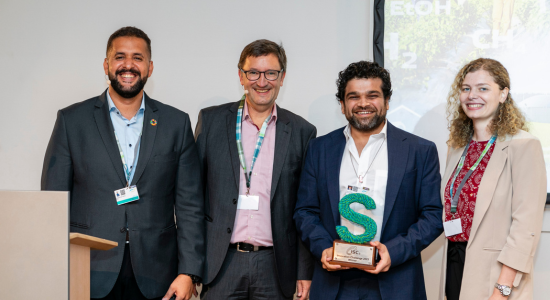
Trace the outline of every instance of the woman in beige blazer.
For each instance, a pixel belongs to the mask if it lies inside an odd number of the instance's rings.
[[[546,195],[546,173],[541,145],[538,139],[527,132],[525,120],[510,95],[510,79],[507,71],[499,62],[489,59],[477,59],[464,66],[457,75],[449,93],[447,110],[450,122],[449,150],[441,190],[441,197],[445,208],[443,218],[446,227],[446,237],[441,298],[446,294],[448,300],[461,299],[533,299],[533,259],[540,235]],[[452,204],[451,193],[458,194]],[[459,187],[465,176],[464,185]],[[469,173],[470,167],[476,167]]]

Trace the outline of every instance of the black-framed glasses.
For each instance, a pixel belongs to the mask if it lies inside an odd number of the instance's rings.
[[[255,70],[245,71],[242,68],[241,70],[245,75],[248,80],[253,81],[259,80],[262,73],[263,73],[265,78],[270,81],[278,80],[279,74],[283,72],[283,68],[279,71],[275,70],[268,70],[264,72],[260,72]]]

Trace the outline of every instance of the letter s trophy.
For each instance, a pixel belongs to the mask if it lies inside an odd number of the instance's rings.
[[[372,218],[354,211],[350,208],[351,204],[357,202],[363,204],[367,210],[375,209],[376,205],[373,199],[367,195],[362,193],[355,193],[344,196],[339,203],[339,211],[342,217],[365,228],[365,232],[360,235],[354,235],[344,226],[336,226],[336,230],[341,239],[333,241],[333,259],[328,263],[349,267],[371,270],[376,268],[376,259],[377,249],[369,244],[376,234],[377,230],[377,224]]]

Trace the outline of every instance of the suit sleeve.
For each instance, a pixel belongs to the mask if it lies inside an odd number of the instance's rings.
[[[418,221],[409,228],[406,235],[399,235],[388,241],[385,244],[389,252],[391,260],[391,268],[395,267],[411,259],[420,255],[421,251],[434,241],[443,232],[442,219],[442,207],[440,195],[440,188],[441,180],[438,156],[436,146],[432,143],[426,154],[426,159],[423,166],[417,166],[422,168],[422,173],[419,196],[415,199],[418,213],[419,214]]]
[[[312,280],[314,267],[314,259],[312,255],[309,251],[305,246],[301,239],[298,236],[298,269],[297,280]],[[317,132],[315,127],[314,127],[308,139],[305,147],[306,151],[303,156],[304,158],[307,157],[307,148],[310,141],[316,137]],[[302,165],[302,170],[304,169],[305,159]]]
[[[331,247],[333,240],[330,235],[321,222],[320,217],[320,213],[321,209],[319,199],[317,184],[317,172],[316,163],[319,159],[314,147],[316,143],[312,141],[309,146],[299,185],[297,203],[294,214],[294,219],[300,236],[305,245],[309,248],[316,259],[320,260],[324,250]]]
[[[41,181],[41,190],[60,191],[71,191],[73,186],[73,166],[67,135],[67,129],[63,112],[60,110],[57,115],[57,119],[47,148],[44,160]]]
[[[525,143],[523,143],[511,154],[512,184],[512,220],[510,231],[505,244],[498,258],[498,261],[518,271],[514,282],[514,286],[518,285],[521,279],[522,273],[530,273],[532,270],[534,256],[541,233],[543,215],[547,191],[546,182],[546,173],[544,159],[541,145],[539,141],[535,139],[524,139]]]
[[[179,156],[176,183],[176,195],[175,208],[177,228],[178,244],[178,272],[200,276],[202,277],[205,260],[205,234],[203,194],[198,155],[190,124],[189,117],[185,115],[183,130],[183,138],[181,150]]]
[[[207,163],[206,156],[206,138],[205,117],[203,111],[201,110],[198,116],[198,120],[195,129],[195,139],[199,157],[199,162],[201,173],[201,181],[203,186],[204,202],[204,212],[206,218],[210,218],[210,211],[208,189],[207,190],[206,177]]]

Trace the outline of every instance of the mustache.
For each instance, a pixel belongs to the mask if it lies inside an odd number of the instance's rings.
[[[119,74],[128,72],[133,74],[139,77],[140,77],[141,74],[140,74],[138,70],[134,69],[130,69],[122,68],[124,69],[120,69],[115,72],[115,75],[119,75]]]

